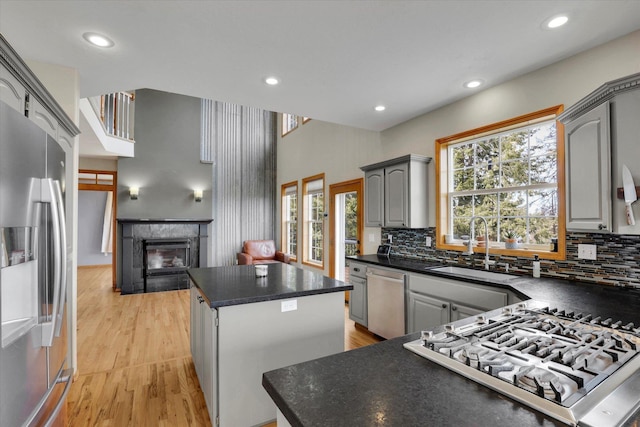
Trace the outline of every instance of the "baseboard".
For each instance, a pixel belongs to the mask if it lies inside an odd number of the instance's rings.
[[[83,269],[100,268],[110,267],[113,265],[111,264],[101,264],[99,265],[83,265],[76,267],[79,269]]]

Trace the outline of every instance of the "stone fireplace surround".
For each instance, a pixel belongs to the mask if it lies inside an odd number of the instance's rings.
[[[144,242],[148,239],[188,239],[190,248],[190,267],[207,266],[208,252],[208,224],[213,220],[209,219],[156,219],[124,218],[118,220],[118,246],[120,250],[118,270],[118,284],[122,295],[128,294],[177,289],[187,289],[189,285],[187,274],[179,274],[166,276],[166,280],[155,280],[153,286],[147,287],[144,260]]]

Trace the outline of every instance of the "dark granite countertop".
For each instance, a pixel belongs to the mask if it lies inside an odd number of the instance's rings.
[[[402,344],[419,338],[419,334],[415,333],[358,349],[268,372],[263,375],[263,386],[292,426],[318,426],[493,426],[556,426],[565,425],[554,419],[448,370],[405,349]],[[500,284],[492,284],[487,281],[428,271],[439,264],[394,258],[377,258],[374,254],[349,258],[375,265],[512,289],[523,297],[549,302],[554,307],[592,313],[640,325],[640,290],[542,278],[538,279],[522,276]],[[630,426],[640,422],[640,410],[624,425]]]
[[[474,278],[443,272],[433,271],[433,268],[451,264],[444,264],[437,262],[412,260],[401,258],[379,258],[375,255],[348,256],[348,259],[378,266],[399,269],[410,272],[430,275],[494,287],[507,289],[513,291],[523,299],[534,299],[547,302],[553,306],[559,306],[580,312],[596,313],[604,318],[609,317],[622,320],[626,323],[633,321],[640,326],[640,289],[624,287],[618,287],[550,278],[534,278],[530,276],[521,276],[498,283],[492,281],[488,279]]]
[[[300,269],[290,265],[281,263],[265,264],[269,267],[267,276],[259,278],[255,276],[255,267],[251,265],[240,265],[204,268],[194,268],[187,270],[191,279],[201,292],[211,308],[306,296],[318,294],[351,290],[353,286],[312,271]]]

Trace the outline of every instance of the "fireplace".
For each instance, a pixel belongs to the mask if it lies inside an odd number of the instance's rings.
[[[162,290],[168,290],[187,289],[189,285],[188,278],[186,271],[191,266],[190,261],[190,239],[163,239],[153,238],[143,240],[144,276],[145,281],[144,292],[152,292]]]
[[[122,295],[126,294],[184,289],[189,288],[189,279],[187,273],[188,268],[206,267],[208,263],[208,226],[211,220],[169,219],[118,219],[119,226],[118,233],[118,282]]]

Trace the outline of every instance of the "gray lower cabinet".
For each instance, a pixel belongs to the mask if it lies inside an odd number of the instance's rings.
[[[480,285],[432,276],[416,274],[411,274],[409,278],[409,284],[407,322],[407,333],[413,333],[472,316],[519,301],[517,297],[511,293]]]
[[[267,301],[211,308],[199,289],[192,284],[190,307],[190,347],[199,382],[205,398],[210,419],[213,426],[227,427],[263,425],[276,419],[277,414],[275,405],[262,386],[262,374],[265,372],[344,351],[344,292],[336,292],[304,296],[283,300]],[[289,308],[285,309],[285,303],[289,303]],[[295,308],[291,309],[291,302]]]
[[[450,302],[423,294],[409,291],[408,318],[408,333],[419,331],[426,328],[444,324],[450,322]]]
[[[487,309],[480,309],[468,306],[458,303],[452,303],[451,308],[451,322],[478,315],[489,310]],[[498,306],[493,308],[499,308]]]
[[[353,286],[353,289],[350,294],[349,301],[349,318],[354,321],[366,327],[368,326],[367,315],[367,283],[366,279],[350,276],[350,282]]]
[[[193,361],[200,384],[209,412],[210,419],[214,420],[216,416],[213,411],[216,406],[216,370],[213,361],[216,353],[217,333],[217,329],[215,326],[215,320],[217,311],[210,309],[196,287],[192,285],[191,290],[191,304],[190,317],[191,324],[190,339],[190,344]]]

